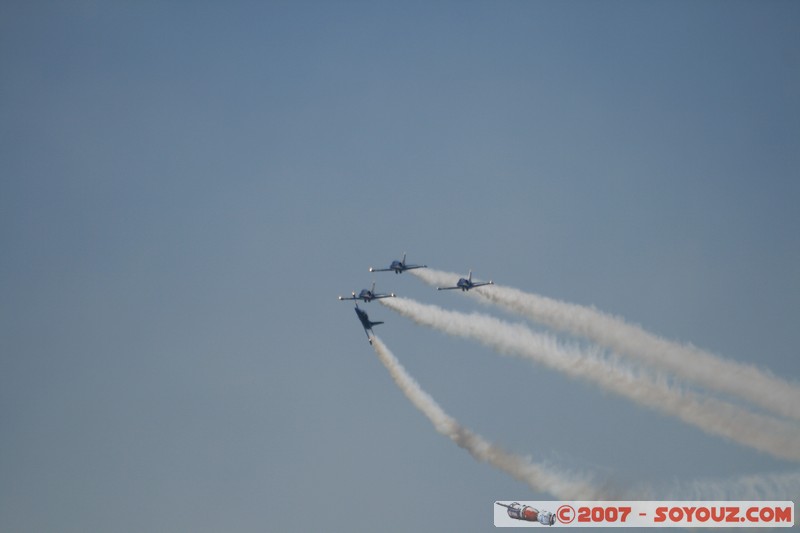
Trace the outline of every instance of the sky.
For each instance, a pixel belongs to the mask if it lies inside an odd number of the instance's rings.
[[[472,457],[439,434],[399,391],[367,342],[350,304],[335,298],[368,286],[456,310],[473,310],[521,321],[452,292],[439,293],[410,275],[367,272],[400,257],[502,284],[616,314],[651,331],[800,382],[800,40],[800,6],[794,2],[521,2],[86,2],[3,2],[0,13],[0,531],[485,531],[491,527],[493,501],[550,499]],[[623,488],[791,471],[797,466],[739,445],[545,368],[418,326],[375,302],[363,304],[385,344],[442,408],[466,426],[512,452],[580,471]]]

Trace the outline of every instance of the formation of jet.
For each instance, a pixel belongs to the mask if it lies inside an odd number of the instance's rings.
[[[470,269],[469,273],[468,278],[460,278],[457,282],[456,286],[448,287],[440,287],[436,290],[445,290],[460,289],[463,291],[467,291],[473,288],[488,285],[492,285],[494,281],[482,282],[472,282],[472,272]]]
[[[357,294],[353,291],[350,297],[338,296],[339,301],[344,300],[362,301],[368,303],[373,300],[395,297],[395,293],[375,293],[375,284],[374,280],[370,289],[363,289]],[[426,268],[427,265],[411,265],[406,263],[406,253],[404,253],[402,260],[393,260],[388,268],[382,268],[378,269],[370,267],[369,272],[392,271],[399,274],[407,270],[422,268]],[[438,290],[460,289],[463,291],[467,291],[473,288],[493,284],[493,281],[483,282],[472,282],[472,271],[470,270],[467,278],[460,278],[455,286],[451,287],[439,287]],[[355,311],[363,327],[369,341],[372,345],[373,336],[372,327],[384,323],[380,321],[374,322],[369,320],[367,313],[358,307],[357,302],[355,306]],[[509,507],[509,516],[513,510],[508,506],[505,507]],[[518,502],[511,505],[519,506]],[[525,509],[533,509],[526,506]]]
[[[554,514],[548,511],[540,511],[530,506],[523,506],[517,502],[513,502],[511,505],[496,502],[497,505],[507,508],[507,513],[511,518],[524,521],[534,522],[538,522],[543,525],[547,525],[552,526],[555,522],[556,519]]]
[[[373,282],[371,289],[362,289],[357,296],[353,290],[351,297],[347,297],[339,296],[338,299],[341,300],[362,300],[366,303],[369,303],[370,301],[384,298],[395,297],[395,293],[390,293],[386,294],[382,293],[375,293],[375,282]]]
[[[407,270],[422,268],[426,268],[428,265],[410,265],[406,264],[406,253],[404,253],[402,260],[393,260],[388,268],[378,269],[371,267],[369,269],[370,272],[393,271],[397,274],[399,274]]]
[[[367,313],[359,308],[356,303],[355,311],[363,327],[368,339],[370,344],[372,344],[372,335],[375,335],[372,331],[372,327],[383,323],[385,322],[379,321],[374,322],[369,320]]]

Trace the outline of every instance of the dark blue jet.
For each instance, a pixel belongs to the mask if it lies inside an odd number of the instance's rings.
[[[369,270],[371,272],[386,271],[394,271],[397,275],[407,270],[422,268],[426,268],[428,265],[410,265],[406,264],[406,253],[403,253],[403,260],[394,260],[388,268],[377,269],[370,267]]]
[[[362,300],[367,303],[373,300],[391,297],[395,297],[395,293],[385,294],[381,294],[375,293],[375,282],[373,282],[371,289],[362,289],[358,295],[353,291],[351,297],[347,297],[339,296],[338,299],[341,300]]]
[[[370,344],[372,344],[372,339],[371,334],[374,335],[372,331],[372,327],[377,325],[385,323],[381,321],[374,322],[370,321],[368,316],[366,312],[360,309],[356,303],[355,310],[358,317],[361,322]]]
[[[455,286],[451,287],[440,287],[436,290],[443,290],[460,289],[463,291],[467,291],[473,288],[493,284],[493,281],[483,282],[476,282],[478,283],[472,281],[472,273],[470,269],[469,273],[468,278],[460,278]]]

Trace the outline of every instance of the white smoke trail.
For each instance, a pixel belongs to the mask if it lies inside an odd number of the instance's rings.
[[[594,499],[608,499],[609,495],[591,485],[587,476],[570,478],[568,474],[554,471],[552,467],[532,463],[527,459],[510,454],[463,427],[437,404],[406,371],[396,358],[378,338],[373,337],[373,347],[395,382],[412,403],[430,420],[438,432],[450,438],[480,461],[489,463],[525,483],[538,492],[545,492],[563,500]],[[647,485],[638,487],[628,493],[642,499],[691,500],[791,500],[795,496],[800,496],[800,472],[748,475],[732,479],[675,481],[671,487],[663,489],[655,489]],[[633,497],[617,493],[616,497]]]
[[[780,415],[800,420],[800,387],[755,366],[728,360],[693,346],[671,341],[650,333],[617,317],[589,307],[569,303],[494,284],[490,289],[476,289],[469,294],[558,330],[584,337],[609,348],[622,355],[637,359],[658,368],[669,371],[681,378],[716,391],[737,396]],[[416,276],[432,286],[451,284],[459,275],[430,269],[411,271]]]
[[[675,481],[671,487],[661,491],[658,498],[668,500],[702,500],[713,501],[736,500],[746,501],[765,500],[796,500],[800,495],[800,471],[776,474],[762,474],[748,475],[726,480],[706,480],[702,479],[686,481]],[[651,491],[645,486],[640,494],[645,495],[640,499],[647,499],[646,494]]]
[[[587,478],[576,477],[563,472],[557,472],[543,465],[534,463],[527,459],[507,452],[487,441],[482,437],[463,427],[437,404],[406,371],[396,358],[377,337],[373,337],[373,348],[397,385],[406,396],[431,422],[439,433],[449,438],[459,446],[465,449],[476,459],[489,464],[509,474],[516,479],[526,483],[537,492],[546,492],[558,498],[568,500],[580,500],[603,499],[604,495],[601,490],[593,487]]]
[[[674,416],[707,432],[729,438],[739,443],[783,459],[800,460],[800,433],[796,427],[763,415],[758,415],[728,403],[671,386],[663,379],[657,379],[601,357],[599,350],[589,351],[562,345],[552,336],[535,333],[522,324],[512,324],[478,313],[467,314],[451,311],[403,298],[391,298],[379,301],[384,305],[419,324],[429,326],[452,335],[476,340],[502,353],[525,357],[559,371],[569,376],[593,382],[605,389],[663,413]]]

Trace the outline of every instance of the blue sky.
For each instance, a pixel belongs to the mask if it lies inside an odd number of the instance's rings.
[[[395,387],[369,347],[350,307],[335,297],[369,285],[454,309],[474,308],[462,295],[437,293],[411,277],[366,272],[408,252],[409,260],[486,279],[618,314],[659,334],[800,380],[800,210],[800,33],[800,8],[792,2],[356,2],[86,3],[6,2],[0,11],[0,387],[0,529],[15,531],[261,531],[486,530],[496,499],[544,499],[542,495],[474,460],[435,431]],[[414,325],[374,303],[367,307],[384,341],[442,407],[472,429],[515,452],[598,473],[621,485],[784,471],[793,466],[709,435],[579,382]]]

